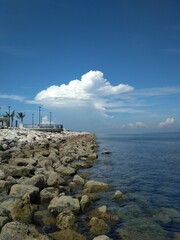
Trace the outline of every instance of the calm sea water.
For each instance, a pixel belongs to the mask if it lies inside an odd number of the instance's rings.
[[[119,215],[121,220],[112,230],[110,235],[113,239],[142,240],[157,240],[180,239],[180,133],[162,133],[160,134],[147,134],[125,135],[109,135],[97,136],[97,140],[99,144],[99,162],[91,169],[92,173],[91,178],[108,183],[112,186],[111,190],[104,194],[98,205],[106,204],[112,212]],[[126,196],[124,200],[120,201],[115,201],[113,197],[116,190],[122,191]],[[104,149],[113,152],[109,155],[102,155],[101,153]]]

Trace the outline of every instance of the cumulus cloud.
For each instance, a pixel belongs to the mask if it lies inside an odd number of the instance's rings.
[[[35,101],[39,102],[45,105],[50,105],[56,107],[61,107],[86,106],[90,106],[102,112],[106,113],[112,104],[113,104],[114,100],[113,98],[116,96],[122,95],[134,89],[133,87],[126,84],[121,84],[114,86],[110,84],[110,82],[105,79],[103,73],[100,71],[90,71],[83,75],[80,80],[76,79],[77,80],[72,80],[67,84],[63,84],[59,86],[54,85],[38,93],[35,98]]]
[[[175,119],[173,118],[168,118],[164,121],[159,123],[159,127],[163,127],[168,126],[174,123],[175,121]]]

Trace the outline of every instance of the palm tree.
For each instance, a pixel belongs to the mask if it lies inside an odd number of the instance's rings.
[[[7,118],[8,116],[9,121],[8,125],[9,123],[9,128],[11,124],[11,127],[13,127],[13,123],[15,115],[15,110],[13,110],[11,114],[7,112],[6,113]],[[11,123],[10,125],[10,121],[11,119]]]
[[[25,113],[21,112],[17,112],[17,115],[16,115],[19,120],[20,118],[21,124],[23,124],[23,120],[25,116]]]

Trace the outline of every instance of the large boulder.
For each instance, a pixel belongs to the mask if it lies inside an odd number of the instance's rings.
[[[38,187],[39,189],[43,189],[45,187],[46,183],[46,177],[45,179],[44,175],[39,175],[41,174],[37,175],[36,175],[30,178],[25,178],[23,181],[23,179],[20,181],[17,182],[20,183],[21,181],[21,184],[28,185],[32,185]]]
[[[109,189],[109,185],[105,183],[92,180],[91,180],[87,182],[86,183],[84,187],[88,192],[98,192],[105,191]]]
[[[39,198],[39,188],[36,187],[32,185],[16,184],[14,184],[11,188],[10,193],[9,195],[14,197],[18,197],[21,198],[25,195],[28,195],[31,203],[36,203]]]
[[[80,209],[80,205],[79,200],[70,196],[62,196],[60,197],[56,197],[52,199],[48,207],[49,210],[54,213],[57,214],[61,212],[66,210],[70,210],[74,212],[75,213],[79,213]]]
[[[15,222],[10,222],[4,225],[4,226],[1,231],[0,238],[2,240],[20,240],[25,239],[29,240],[33,239],[44,240],[49,240],[50,238],[46,235],[41,233],[37,230],[35,226],[31,225],[28,225],[20,223],[16,221],[17,222],[13,221]]]
[[[22,223],[31,223],[34,211],[34,210],[28,199],[24,199],[20,200],[21,199],[17,200],[15,204],[12,206],[11,211],[11,216],[14,221],[18,221]]]

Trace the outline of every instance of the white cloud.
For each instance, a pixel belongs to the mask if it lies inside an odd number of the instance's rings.
[[[110,110],[111,106],[115,101],[114,97],[118,97],[134,89],[133,87],[125,84],[121,84],[113,86],[105,79],[102,72],[98,71],[90,71],[83,75],[80,80],[76,79],[77,80],[71,80],[67,85],[63,84],[59,86],[54,85],[38,93],[35,98],[35,101],[42,104],[46,106],[61,107],[77,107],[81,106],[92,107],[97,110],[105,114]],[[117,108],[117,113],[119,110]]]
[[[168,126],[174,123],[175,121],[175,119],[173,118],[167,118],[164,122],[160,122],[159,125],[159,127],[163,127]]]
[[[124,128],[139,128],[146,127],[146,124],[142,122],[138,121],[134,123],[131,123],[125,124],[121,127]]]
[[[18,101],[24,101],[25,99],[25,98],[21,96],[15,95],[1,94],[0,97],[0,99],[8,99]]]

